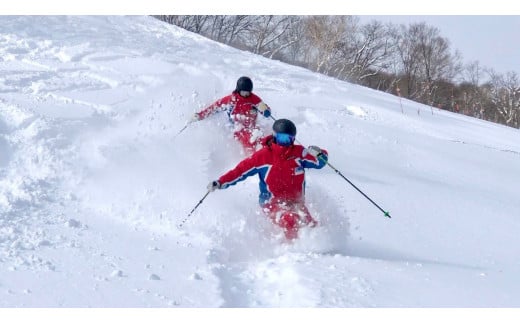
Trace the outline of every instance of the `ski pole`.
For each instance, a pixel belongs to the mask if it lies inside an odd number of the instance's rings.
[[[173,136],[172,140],[173,140],[179,135],[188,127],[190,123],[187,123],[177,134]]]
[[[340,176],[344,179],[351,185],[366,198],[381,211],[382,211],[385,217],[391,218],[391,217],[388,211],[385,211],[371,199],[355,185],[349,180],[337,169],[333,166],[325,159],[319,155],[317,156],[330,167]],[[274,121],[278,120],[271,115],[270,116]],[[294,140],[297,142],[301,144],[298,140]]]
[[[192,214],[199,206],[209,194],[212,191],[208,190],[206,193],[198,203],[185,218],[179,225],[178,227],[181,228],[182,226],[188,219]]]
[[[175,135],[177,136],[181,133],[188,127],[189,123],[188,123]]]
[[[337,169],[333,166],[326,160],[320,156],[318,157],[323,161],[330,167],[340,176],[344,179],[366,198],[381,211],[382,211],[385,217],[391,218],[389,212],[384,210],[370,198],[362,191],[347,178]]]

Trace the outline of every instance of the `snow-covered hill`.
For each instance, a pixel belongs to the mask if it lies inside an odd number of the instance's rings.
[[[520,132],[514,129],[458,115],[403,100],[403,114],[398,98],[224,46],[148,17],[94,16],[1,16],[0,41],[0,307],[516,307],[520,306],[520,211],[518,192],[520,176]],[[179,230],[178,226],[206,193],[206,184],[228,170],[244,157],[238,143],[233,140],[224,114],[193,124],[178,135],[192,114],[232,90],[238,76],[251,76],[257,93],[271,106],[275,118],[289,118],[296,123],[301,144],[321,146],[329,150],[331,164],[392,215],[390,220],[329,167],[307,172],[307,198],[309,207],[321,224],[291,245],[283,241],[279,231],[258,212],[256,178],[210,194]],[[273,120],[261,119],[261,125],[268,134]]]

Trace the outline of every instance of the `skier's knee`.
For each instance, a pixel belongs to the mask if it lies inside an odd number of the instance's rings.
[[[292,229],[298,227],[300,219],[299,215],[291,212],[286,212],[281,215],[279,222],[279,225],[284,228],[287,229]]]

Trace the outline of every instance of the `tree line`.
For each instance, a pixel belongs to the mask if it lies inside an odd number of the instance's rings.
[[[155,17],[161,20],[237,48],[294,65],[343,80],[393,94],[437,108],[456,112],[520,129],[520,77],[513,71],[502,74],[482,65],[477,61],[464,64],[460,53],[452,48],[449,40],[441,35],[439,29],[424,23],[401,24],[383,23],[376,20],[363,24],[357,16],[351,16],[215,15],[164,15]]]

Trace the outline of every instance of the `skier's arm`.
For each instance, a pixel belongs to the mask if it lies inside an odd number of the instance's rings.
[[[228,96],[222,98],[216,101],[201,111],[195,114],[198,118],[198,120],[200,120],[204,119],[212,114],[226,109],[227,107],[231,102],[232,95],[228,95]]]
[[[316,146],[310,146],[302,151],[302,166],[305,168],[313,168],[320,169],[324,167],[328,160],[328,154],[327,150],[320,148]]]
[[[256,105],[256,107],[257,111],[261,113],[263,116],[267,118],[271,116],[271,110],[269,106],[262,101],[260,103]]]
[[[218,188],[224,189],[239,182],[244,180],[248,177],[258,174],[259,168],[259,163],[258,154],[255,154],[250,157],[245,159],[239,163],[236,167],[220,177],[218,180],[220,187]]]

